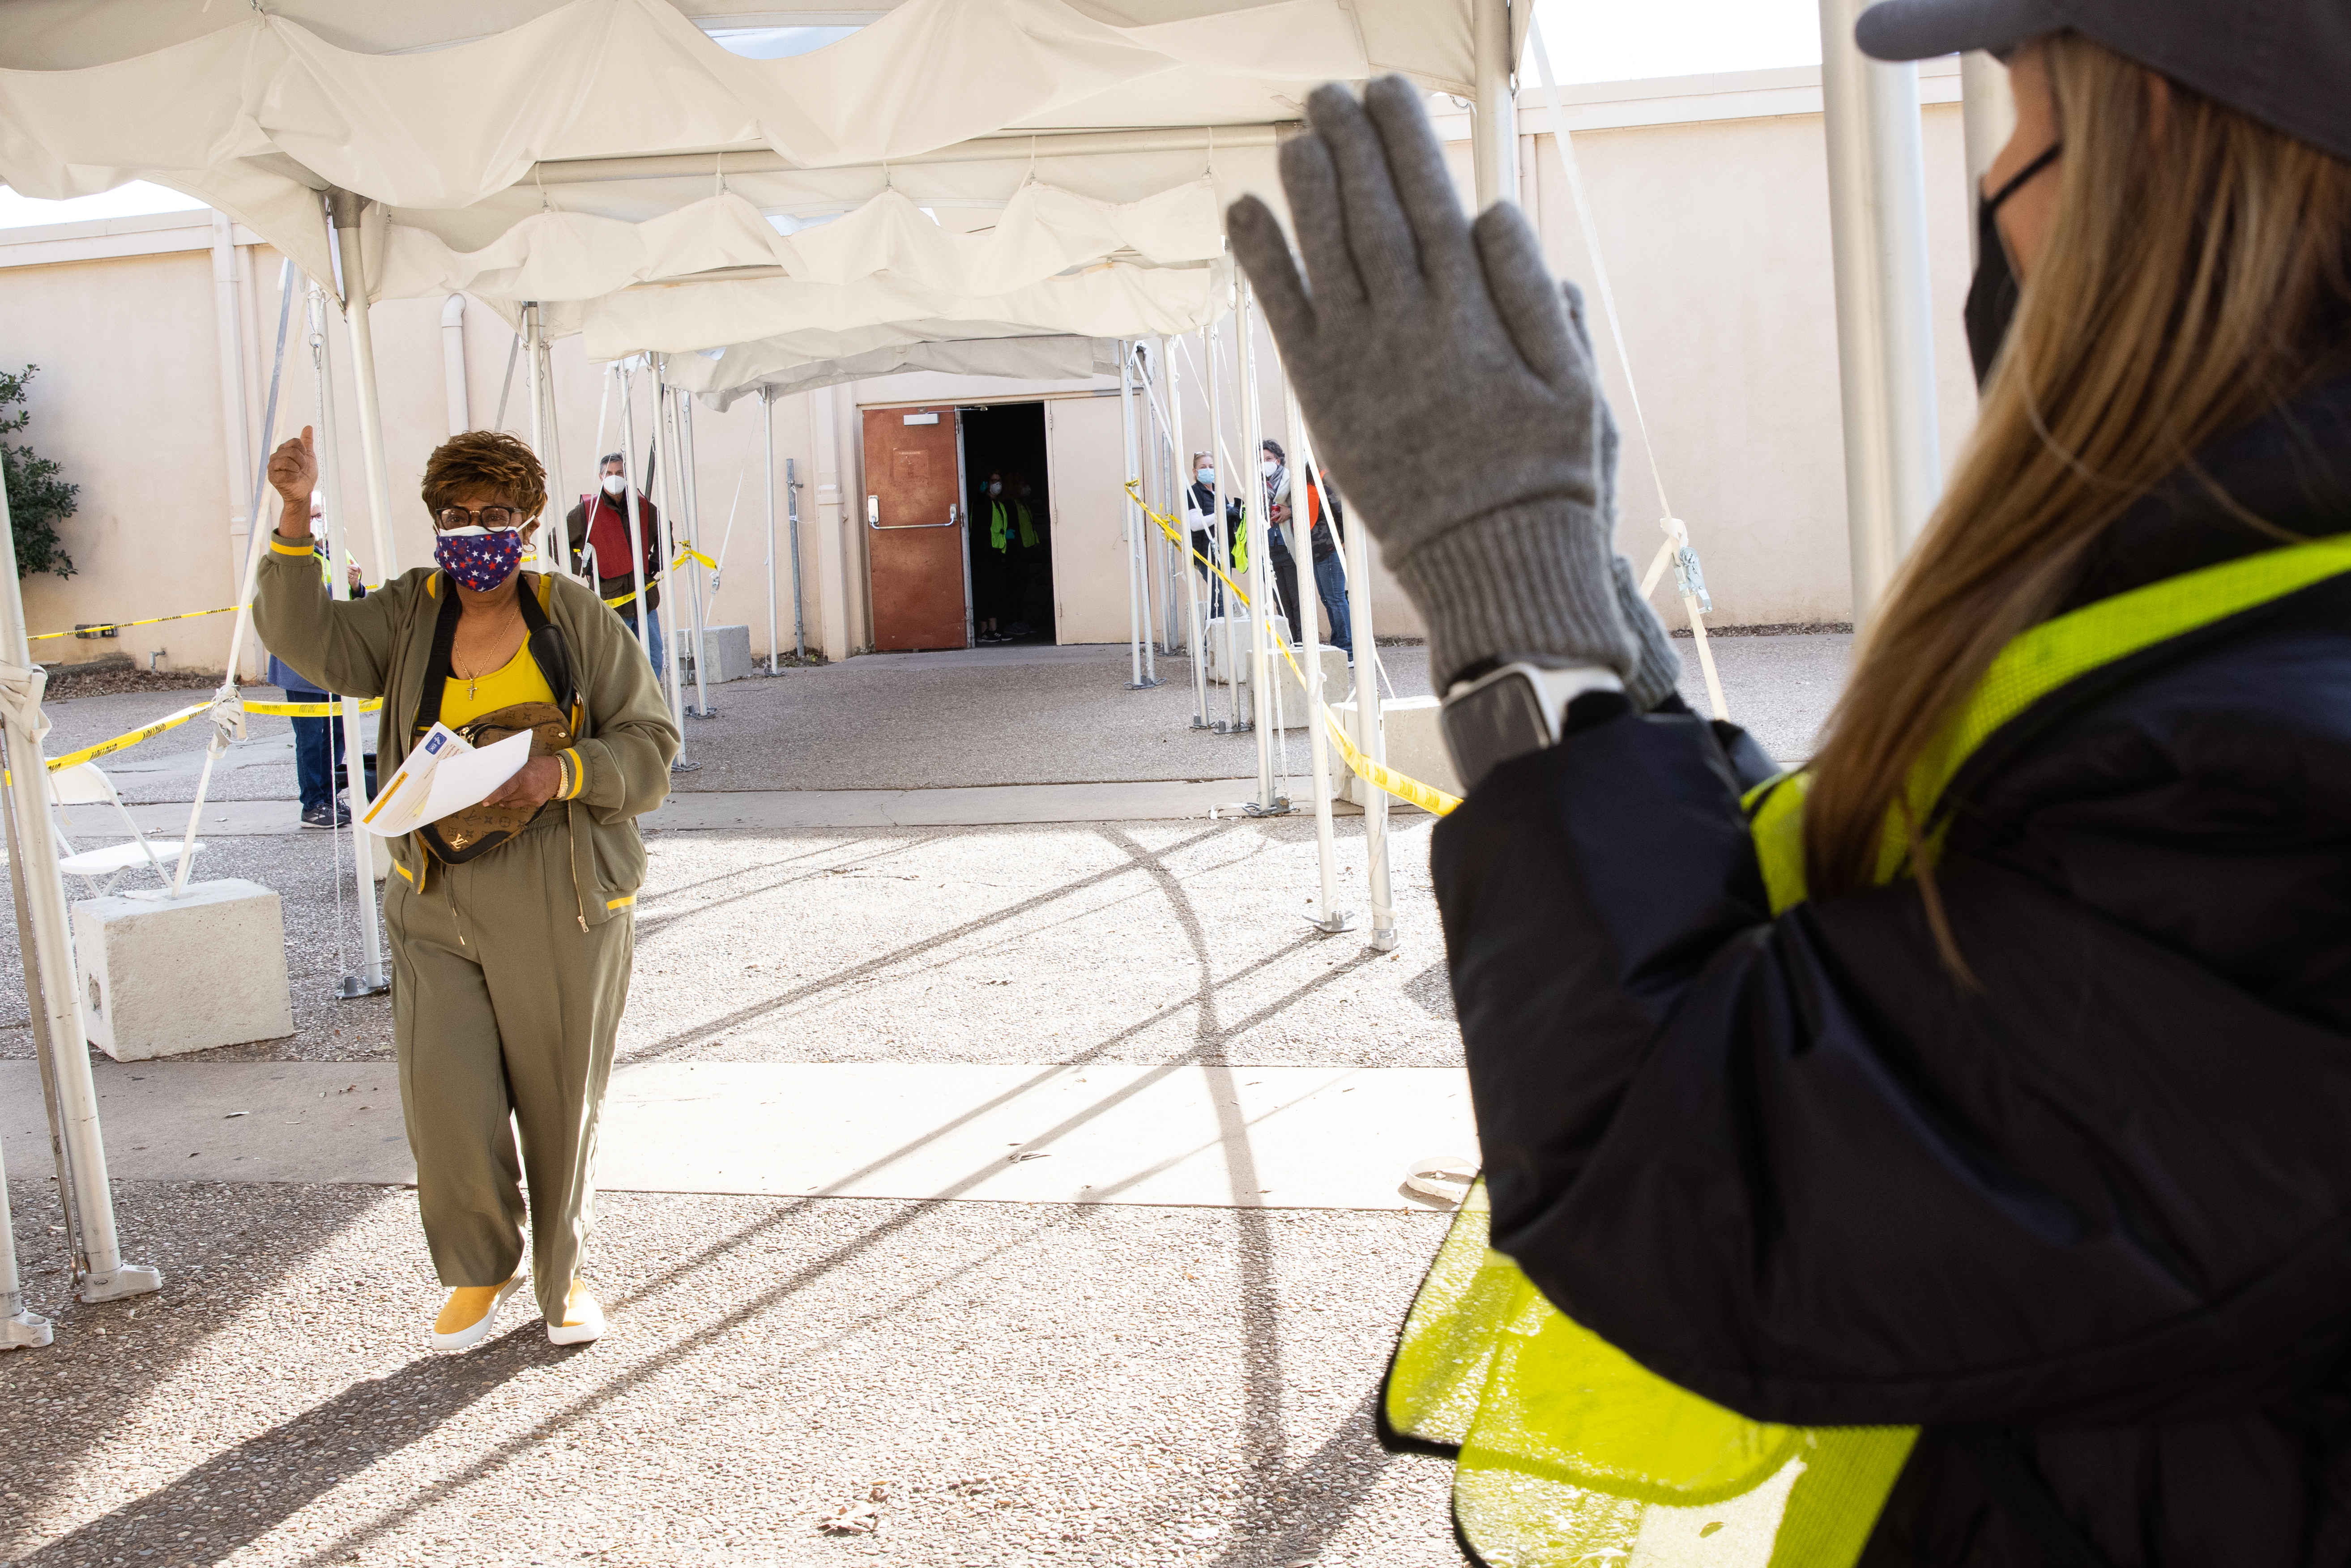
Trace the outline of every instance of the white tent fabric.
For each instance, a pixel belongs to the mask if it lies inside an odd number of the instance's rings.
[[[783,235],[747,200],[728,192],[637,225],[586,214],[549,211],[524,220],[480,252],[456,253],[431,231],[394,223],[385,227],[378,263],[370,264],[377,298],[465,292],[512,308],[539,299],[550,336],[585,329],[590,356],[604,360],[636,351],[682,352],[812,329],[840,330],[913,318],[977,321],[1018,320],[1034,328],[1094,336],[1186,329],[1198,319],[1223,268],[1217,192],[1206,178],[1133,204],[1105,204],[1037,183],[1020,187],[985,233],[952,232],[896,190],[885,191],[838,221]],[[665,288],[632,288],[659,279],[674,280]]]
[[[929,321],[897,323],[844,333],[808,331],[730,347],[712,354],[684,355],[666,361],[666,379],[723,411],[764,384],[778,396],[868,378],[917,371],[1037,380],[1062,380],[1116,374],[1120,362],[1119,341],[1032,331],[1005,323]]]
[[[363,232],[374,298],[464,290],[512,316],[537,298],[551,333],[585,332],[591,356],[684,350],[921,320],[962,339],[987,323],[1083,339],[1185,330],[1206,319],[1227,276],[1217,213],[1245,189],[1277,197],[1270,128],[1295,120],[1311,83],[1400,69],[1435,89],[1470,90],[1468,0],[900,0],[851,14],[797,0],[747,14],[707,0],[271,0],[267,7],[167,0],[12,0],[0,44],[0,178],[26,194],[65,198],[143,177],[227,211],[321,280],[335,277],[320,193],[337,188],[371,200]],[[799,27],[835,39],[812,52],[754,58],[713,38]]]

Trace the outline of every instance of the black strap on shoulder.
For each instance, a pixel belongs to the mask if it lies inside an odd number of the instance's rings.
[[[1967,1462],[1988,1494],[2034,1552],[2045,1568],[2112,1568],[2105,1559],[2088,1543],[2040,1479],[2028,1467],[2013,1445],[2001,1432],[1987,1427],[1946,1427],[1944,1435]]]
[[[554,706],[569,716],[574,707],[576,680],[566,638],[560,628],[554,626],[540,605],[530,573],[518,587],[517,599],[526,628],[526,641],[534,661],[556,699]],[[443,600],[436,622],[433,646],[425,671],[413,733],[423,735],[438,721],[446,684],[453,674],[453,647],[463,608],[453,590]]]
[[[530,579],[527,576],[518,594],[527,630],[527,641],[534,660],[555,698],[555,706],[568,716],[572,710],[576,684],[566,637],[560,629],[553,625],[541,607]]]
[[[447,681],[452,674],[454,642],[463,610],[445,574],[442,575],[443,589],[432,647],[425,671],[413,733],[420,736],[428,732],[438,720]]]

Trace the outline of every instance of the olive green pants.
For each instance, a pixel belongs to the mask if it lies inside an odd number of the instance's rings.
[[[395,1039],[407,1134],[417,1165],[420,1213],[439,1281],[447,1287],[498,1285],[512,1277],[521,1259],[523,1220],[530,1219],[533,1283],[542,1313],[559,1322],[592,1220],[592,1165],[598,1120],[630,979],[633,922],[628,911],[581,930],[562,814],[542,818],[513,841],[464,865],[433,864],[422,893],[395,872],[387,883],[385,915],[392,961]]]

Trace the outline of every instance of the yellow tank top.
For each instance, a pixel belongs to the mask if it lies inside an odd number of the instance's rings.
[[[533,701],[552,704],[555,700],[553,692],[530,653],[527,637],[513,657],[496,672],[473,678],[452,676],[446,680],[439,721],[455,729],[483,715],[517,704]]]

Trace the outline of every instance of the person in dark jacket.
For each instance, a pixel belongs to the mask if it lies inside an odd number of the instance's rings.
[[[332,717],[297,716],[288,719],[294,737],[301,823],[304,829],[331,830],[350,824],[350,808],[337,800],[344,783],[346,753],[340,720]],[[302,704],[329,702],[334,695],[319,690],[313,682],[271,653],[265,679],[283,691],[288,702]],[[332,549],[323,528],[323,499],[314,493],[310,502],[311,527],[318,540],[316,552],[322,572],[332,570]],[[360,568],[355,560],[347,567],[350,597],[365,597]],[[366,785],[373,789],[373,753],[369,753]]]
[[[629,494],[623,455],[611,452],[600,460],[600,493],[581,497],[566,515],[567,534],[573,559],[583,578],[591,574],[598,595],[620,615],[632,636],[638,634],[635,592],[636,575],[631,565]],[[638,529],[643,553],[643,570],[646,615],[643,640],[656,674],[665,672],[665,647],[657,580],[662,570],[658,508],[641,490],[636,496]]]
[[[1269,555],[1267,564],[1276,607],[1275,617],[1269,618],[1268,626],[1279,633],[1286,621],[1290,643],[1295,647],[1302,643],[1299,569],[1288,538],[1289,501],[1290,476],[1286,463],[1286,453],[1279,443],[1269,438],[1261,445],[1259,467],[1259,494],[1266,505],[1260,510],[1273,521],[1261,531]]]
[[[1447,692],[1520,663],[1582,685],[1559,729],[1495,760],[1434,835],[1433,865],[1483,1149],[1492,1240],[1560,1312],[1660,1378],[1758,1423],[1918,1430],[1839,1559],[1877,1565],[2319,1568],[2351,1552],[2351,43],[2335,0],[1895,0],[1863,16],[1862,46],[1887,58],[1990,47],[2010,63],[2019,123],[1983,183],[1983,257],[1967,322],[1986,382],[1979,425],[1934,517],[1877,605],[1820,753],[1757,803],[1794,800],[1800,853],[1768,852],[1740,799],[1775,767],[1742,732],[1697,718],[1674,694],[1678,664],[1613,544],[1615,443],[1575,297],[1550,279],[1524,218],[1506,204],[1465,222],[1415,87],[1319,89],[1280,159],[1306,277],[1262,203],[1238,203],[1229,227],[1310,422],[1429,626],[1431,676]],[[2017,647],[2079,657],[2068,673],[1999,661]]]
[[[1208,586],[1208,616],[1221,616],[1224,612],[1224,580],[1206,563],[1214,562],[1226,572],[1234,570],[1217,544],[1215,466],[1211,454],[1204,451],[1192,454],[1192,482],[1183,493],[1181,517],[1188,527],[1190,547],[1195,555],[1195,570]],[[1228,497],[1225,506],[1225,538],[1228,545],[1238,538],[1244,510],[1238,497]]]

